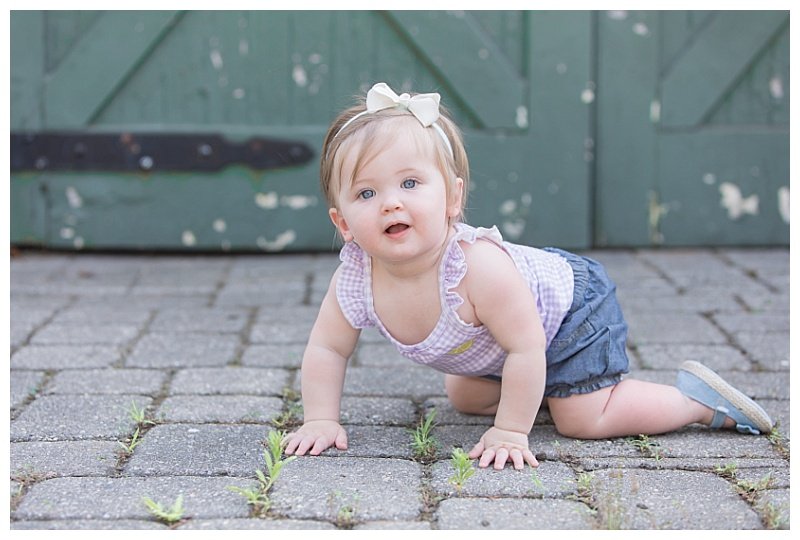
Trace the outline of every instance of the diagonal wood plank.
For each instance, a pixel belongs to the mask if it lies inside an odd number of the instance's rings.
[[[48,78],[44,92],[45,125],[50,129],[84,127],[111,98],[115,92],[177,21],[181,17],[178,11],[111,11],[102,14],[94,25],[77,43]]]
[[[467,109],[471,111],[485,128],[527,128],[527,112],[526,85],[524,79],[493,40],[467,12],[426,11],[422,12],[406,11],[390,11],[385,14],[415,51],[438,71],[447,82],[451,90],[462,98]]]
[[[752,63],[772,37],[788,22],[789,14],[785,11],[728,11],[718,13],[708,27],[704,29],[687,49],[681,58],[663,78],[661,88],[661,125],[665,127],[698,126],[703,120],[718,102],[724,98],[736,81]]]

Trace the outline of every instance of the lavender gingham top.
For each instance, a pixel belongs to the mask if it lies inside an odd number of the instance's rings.
[[[447,373],[473,376],[488,375],[501,375],[506,354],[485,326],[475,326],[462,321],[455,311],[464,301],[453,289],[460,283],[467,271],[466,261],[460,242],[474,243],[477,239],[485,239],[498,245],[511,256],[517,268],[525,278],[536,299],[537,307],[543,324],[548,346],[557,332],[563,319],[572,305],[574,281],[571,265],[558,254],[534,248],[505,242],[497,228],[475,228],[462,223],[458,223],[445,251],[439,270],[439,284],[441,304],[441,317],[428,337],[418,344],[406,345],[398,341],[387,331],[374,310],[372,291],[370,258],[355,242],[348,242],[339,253],[342,265],[337,284],[336,293],[340,307],[348,322],[356,329],[374,327],[396,347],[399,353],[413,361]]]

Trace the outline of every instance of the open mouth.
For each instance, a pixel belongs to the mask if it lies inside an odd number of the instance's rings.
[[[401,233],[409,228],[408,224],[398,223],[388,227],[385,231],[386,234],[392,235]]]

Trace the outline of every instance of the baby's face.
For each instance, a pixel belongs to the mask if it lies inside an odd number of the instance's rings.
[[[396,263],[414,260],[443,245],[449,232],[449,221],[460,214],[460,201],[449,201],[445,179],[435,161],[433,153],[415,137],[399,129],[384,141],[369,141],[375,150],[365,155],[359,168],[355,171],[361,148],[357,144],[344,156],[338,203],[338,207],[330,210],[331,218],[346,241],[354,241],[374,258]]]

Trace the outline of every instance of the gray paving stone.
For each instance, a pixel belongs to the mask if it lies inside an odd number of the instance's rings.
[[[744,331],[736,333],[734,337],[737,344],[743,348],[749,357],[765,369],[773,371],[788,371],[790,366],[790,341],[789,334]]]
[[[57,442],[24,442],[10,443],[10,467],[12,476],[41,476],[45,477],[68,476],[113,476],[120,447],[115,441],[59,441]]]
[[[26,369],[49,370],[95,368],[108,367],[117,362],[123,357],[118,347],[103,345],[29,345],[19,350],[11,356],[11,369]]]
[[[255,483],[255,470],[263,466],[262,453],[264,449],[262,442],[266,440],[268,430],[264,426],[250,425],[171,424],[155,426],[147,432],[125,467],[123,473],[127,476],[213,476],[222,475],[252,477]],[[233,517],[223,515],[219,517]]]
[[[507,465],[504,469],[499,471],[492,468],[481,468],[473,461],[474,475],[466,481],[459,492],[454,483],[450,480],[456,472],[449,460],[436,462],[432,468],[431,488],[441,495],[449,497],[455,496],[470,497],[529,497],[562,498],[576,494],[576,486],[575,475],[565,463],[553,461],[543,461],[535,470],[526,465],[523,470],[516,470]]]
[[[290,322],[284,322],[266,323],[258,322],[253,325],[249,338],[251,343],[260,343],[279,344],[298,343],[305,344],[310,334],[313,324],[301,324]]]
[[[247,395],[206,395],[200,396],[189,395],[169,397],[164,400],[155,416],[167,422],[226,423],[268,423],[281,412],[284,403],[278,398]]]
[[[99,478],[93,477],[71,478],[54,478],[33,485],[11,517],[17,520],[63,520],[67,519],[88,520],[154,520],[141,500],[146,497],[170,507],[179,495],[183,495],[184,517],[189,518],[246,518],[249,513],[245,499],[230,490],[228,485],[252,489],[254,482],[247,478],[219,477],[204,478],[175,476],[170,477],[136,478]]]
[[[758,295],[748,294],[742,294],[738,295],[742,302],[751,310],[755,312],[778,312],[788,316],[790,309],[790,297],[787,290],[786,292],[772,292]]]
[[[412,437],[407,428],[379,426],[365,426],[351,425],[344,426],[348,437],[348,448],[344,450],[339,450],[333,447],[325,451],[322,455],[331,457],[364,458],[387,458],[414,459],[411,443]]]
[[[45,390],[44,394],[129,394],[133,393],[152,396],[158,393],[166,380],[167,374],[160,370],[144,369],[94,369],[90,370],[76,369],[57,373],[50,382]]]
[[[633,470],[619,470],[594,471],[591,489],[598,512],[597,518],[601,528],[672,529],[762,529],[760,519],[750,506],[737,495],[727,481],[711,473],[670,470],[653,471],[637,469]]]
[[[304,283],[293,283],[277,285],[273,283],[265,286],[248,284],[244,285],[230,284],[224,287],[216,296],[214,307],[252,307],[256,308],[265,306],[293,306],[301,304],[304,300],[306,295],[306,287]]]
[[[724,313],[712,315],[717,324],[730,334],[735,335],[740,332],[764,332],[782,334],[785,339],[788,339],[788,334],[790,330],[789,323],[789,319],[783,314],[771,312],[762,312],[758,313],[742,313],[732,314]]]
[[[52,395],[39,397],[23,410],[10,426],[11,441],[32,441],[97,439],[120,440],[133,431],[134,424],[130,418],[129,411],[134,401],[140,409],[148,407],[153,400],[149,397],[137,395]]]
[[[159,368],[182,367],[223,366],[234,360],[240,341],[238,336],[221,334],[217,335],[209,334],[160,334],[152,333],[146,335],[139,341],[131,354],[124,363],[128,367],[144,367]]]
[[[395,347],[387,343],[380,344],[372,343],[365,343],[359,345],[355,354],[355,365],[365,367],[402,367],[408,365],[409,360],[404,357],[397,351]]]
[[[417,421],[416,407],[411,400],[403,398],[358,397],[344,396],[342,400],[340,420],[342,424],[377,425],[402,425],[411,426],[416,425]]]
[[[413,399],[419,399],[435,395],[444,395],[444,375],[426,367],[418,367],[409,364],[403,367],[387,368],[355,367],[348,368],[345,380],[344,391],[346,395],[401,397],[409,397]]]
[[[761,468],[749,467],[737,467],[735,474],[735,481],[742,481],[757,485],[764,485],[766,489],[790,488],[790,471],[788,466],[782,467],[765,467]]]
[[[430,523],[422,521],[404,521],[396,520],[394,521],[372,521],[359,524],[353,527],[353,530],[432,530]]]
[[[118,324],[128,324],[139,327],[143,327],[151,317],[152,311],[146,308],[111,306],[82,306],[71,307],[56,314],[52,322],[59,325],[102,325],[111,322]]]
[[[783,530],[790,530],[790,510],[791,502],[789,489],[770,489],[759,493],[755,500],[756,510],[762,516],[762,520],[768,523],[768,528]]]
[[[241,362],[242,366],[261,367],[269,367],[300,368],[305,348],[305,344],[280,344],[276,345],[262,344],[254,344],[247,347],[242,355]]]
[[[677,370],[681,363],[687,360],[697,361],[716,371],[727,370],[749,371],[753,370],[753,364],[739,349],[727,344],[716,344],[712,345],[700,344],[643,344],[636,349],[643,368],[665,370],[673,369]]]
[[[243,309],[226,309],[216,308],[196,309],[174,308],[160,311],[155,317],[151,325],[151,329],[158,332],[174,332],[178,333],[189,332],[237,333],[243,330],[248,323],[249,315],[248,311]]]
[[[280,323],[295,322],[310,329],[316,320],[319,313],[319,306],[298,305],[294,306],[278,306],[261,305],[258,310],[255,321],[258,324]]]
[[[9,527],[13,530],[112,530],[116,529],[131,530],[168,530],[167,526],[153,521],[121,519],[123,520],[45,520],[12,521]]]
[[[30,339],[30,343],[41,345],[51,345],[62,344],[75,345],[98,344],[124,345],[129,343],[140,333],[141,325],[121,324],[109,324],[86,326],[71,324],[56,324],[52,323],[37,331]]]
[[[140,309],[151,310],[180,307],[185,308],[203,308],[209,306],[213,296],[213,290],[203,294],[195,292],[179,292],[169,290],[148,294],[143,293],[108,296],[99,298],[91,297],[79,297],[72,306],[77,310],[90,309],[118,309],[122,310],[133,309]]]
[[[712,473],[718,476],[723,476],[716,470],[733,464],[739,471],[751,468],[756,469],[767,469],[775,471],[780,471],[786,468],[786,461],[782,458],[760,458],[704,457],[685,457],[675,458],[665,457],[658,459],[642,455],[635,458],[609,457],[596,457],[588,456],[570,460],[575,466],[584,471],[592,471],[600,469],[634,469],[657,470],[674,469],[688,471],[698,471]]]
[[[470,499],[453,498],[444,501],[440,504],[435,516],[438,528],[446,530],[460,529],[475,530],[497,530],[516,529],[537,530],[560,529],[583,529],[592,528],[591,513],[589,507],[577,501],[555,499],[551,500],[510,498],[488,499],[484,498]]]
[[[279,396],[289,383],[292,374],[288,370],[278,369],[265,369],[234,366],[219,368],[193,368],[180,370],[175,374],[170,387],[170,395],[193,394],[207,395],[220,394],[231,394],[268,395]]]
[[[337,528],[330,523],[310,520],[298,520],[269,518],[265,519],[248,518],[246,519],[216,519],[212,520],[198,519],[188,520],[176,529],[181,530],[291,530],[334,530]]]
[[[353,508],[355,521],[392,520],[416,520],[422,507],[419,494],[422,472],[421,466],[415,462],[393,459],[349,458],[317,457],[301,457],[287,464],[273,488],[273,511],[294,519],[316,519],[334,522],[340,510],[349,507]]]
[[[36,395],[39,391],[44,380],[45,376],[43,372],[29,371],[14,371],[12,370],[10,374],[10,405],[12,409],[20,406],[29,398]]]
[[[626,318],[629,326],[629,339],[631,343],[638,345],[657,343],[678,344],[694,343],[699,344],[721,344],[726,343],[727,339],[711,322],[699,315],[691,314],[659,313],[646,313],[633,316],[629,313]]]
[[[618,289],[617,295],[624,314],[629,318],[638,313],[669,313],[674,312],[685,313],[698,313],[728,311],[741,311],[745,308],[736,298],[734,291],[725,291],[711,292],[702,290],[698,291],[663,294],[656,294],[634,290]]]

